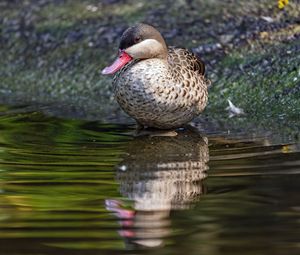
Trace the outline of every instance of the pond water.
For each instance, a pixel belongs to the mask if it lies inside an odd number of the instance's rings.
[[[101,123],[50,117],[38,112],[1,106],[0,124],[0,254],[29,254],[33,255],[50,254],[195,254],[217,255],[230,254],[300,254],[300,143],[297,137],[279,137],[268,134],[249,134],[204,130],[200,133],[191,128],[179,130],[177,137],[133,137],[133,125],[101,124]]]

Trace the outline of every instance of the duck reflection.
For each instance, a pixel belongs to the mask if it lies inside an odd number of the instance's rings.
[[[127,147],[127,156],[117,167],[117,172],[116,176],[117,180],[120,184],[120,191],[123,196],[133,201],[133,206],[129,208],[124,201],[110,199],[106,201],[107,209],[116,213],[117,217],[120,217],[122,228],[119,233],[131,244],[136,244],[149,247],[154,247],[163,245],[163,239],[171,234],[169,214],[171,210],[188,209],[197,201],[205,191],[202,181],[206,176],[206,172],[208,169],[207,163],[209,159],[208,140],[196,131],[189,129],[187,130],[179,131],[177,136],[173,137],[139,137],[130,142]]]

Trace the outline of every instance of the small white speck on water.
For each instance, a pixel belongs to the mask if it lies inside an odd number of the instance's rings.
[[[125,165],[121,165],[120,167],[119,165],[119,170],[124,171],[128,170],[127,169],[127,166]]]

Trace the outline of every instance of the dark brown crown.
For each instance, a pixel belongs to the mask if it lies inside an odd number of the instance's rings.
[[[139,24],[131,27],[126,30],[125,31],[122,36],[121,39],[119,46],[119,49],[123,50],[128,48],[144,40],[149,39],[154,39],[158,41],[167,49],[167,47],[163,38],[159,31],[158,31],[153,27],[149,25],[141,23]]]

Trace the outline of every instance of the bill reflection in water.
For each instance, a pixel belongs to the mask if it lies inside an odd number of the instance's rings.
[[[207,175],[209,156],[208,143],[207,138],[192,130],[186,130],[181,132],[175,137],[139,137],[130,142],[127,147],[127,155],[124,159],[117,167],[116,179],[120,184],[120,193],[125,197],[133,201],[133,205],[127,207],[125,201],[114,199],[106,199],[106,208],[115,213],[120,220],[121,227],[119,233],[125,240],[129,247],[135,246],[152,247],[162,246],[164,243],[164,239],[172,234],[171,226],[171,222],[169,217],[171,210],[180,210],[190,208],[205,192],[205,188],[202,181]]]

